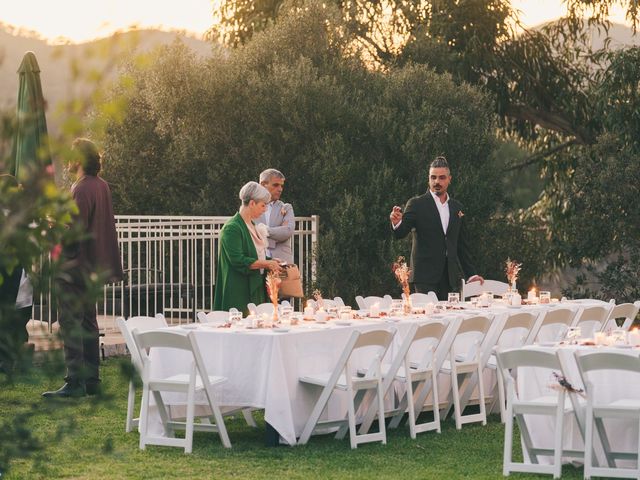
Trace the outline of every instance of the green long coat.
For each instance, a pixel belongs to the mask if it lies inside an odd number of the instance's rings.
[[[228,311],[232,306],[247,314],[247,303],[261,304],[267,301],[264,275],[258,270],[252,270],[248,267],[258,259],[257,253],[249,231],[242,217],[238,213],[225,223],[221,231],[215,289],[214,310]]]

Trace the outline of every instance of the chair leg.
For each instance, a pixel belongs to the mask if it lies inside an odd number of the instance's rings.
[[[553,478],[560,478],[562,466],[561,458],[562,454],[562,441],[564,417],[564,394],[561,394],[558,399],[558,405],[556,413],[555,438],[554,445],[554,455]]]
[[[511,468],[512,459],[513,431],[513,418],[512,407],[509,401],[506,408],[505,429],[504,445],[503,460],[503,475],[508,476],[510,472]]]
[[[379,376],[378,381],[378,390],[377,388],[378,396],[378,405],[379,409],[378,413],[379,427],[379,431],[382,437],[382,444],[386,446],[386,433],[385,414],[384,403],[383,384],[381,376]]]
[[[441,433],[441,424],[439,406],[439,398],[437,377],[437,373],[435,369],[436,368],[432,368],[432,387],[433,409],[434,421],[436,425],[436,429],[437,433]]]
[[[411,379],[411,375],[407,371],[406,382],[406,397],[408,401],[407,404],[410,433],[410,437],[413,439],[416,439],[416,419],[413,388]]]
[[[125,431],[128,433],[132,431],[134,422],[133,421],[133,414],[135,406],[135,387],[132,379],[129,383],[128,395],[127,408],[127,414],[125,427]]]
[[[482,373],[482,368],[480,364],[480,360],[478,357],[478,367],[477,371],[478,379],[478,384],[480,407],[480,413],[482,417],[482,425],[486,426],[487,422],[486,411],[486,405],[484,387],[484,379]]]
[[[453,399],[454,407],[454,413],[456,428],[458,430],[460,430],[462,426],[461,417],[461,411],[459,393],[459,388],[457,374],[457,370],[454,365],[455,360],[452,356],[451,369],[451,387]]]
[[[584,479],[590,479],[591,477],[593,448],[593,409],[590,401],[588,401],[585,417],[586,426],[585,431],[585,445],[584,468]]]
[[[504,388],[504,381],[501,372],[498,370],[496,370],[498,395],[500,411],[501,421],[504,424],[506,420],[505,395]]]
[[[251,410],[247,408],[242,410],[242,414],[248,426],[255,428],[257,428],[257,425],[254,418],[253,418]]]
[[[139,448],[144,451],[146,447],[146,439],[148,424],[149,395],[149,389],[148,385],[144,385],[142,395],[141,410],[139,424]]]
[[[185,436],[185,453],[192,453],[193,434],[194,426],[194,413],[195,405],[194,407],[195,397],[195,378],[192,378],[192,381],[190,383],[187,395],[186,427]],[[191,375],[194,377],[196,375]]]
[[[348,419],[350,439],[350,444],[352,449],[357,448],[356,433],[355,411],[354,402],[354,396],[353,392],[350,387],[347,392],[349,398],[348,407]]]

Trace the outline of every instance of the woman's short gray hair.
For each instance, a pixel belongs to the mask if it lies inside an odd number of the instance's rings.
[[[267,189],[256,182],[252,181],[244,185],[241,189],[239,193],[239,197],[241,201],[243,206],[247,206],[252,199],[255,202],[262,202],[269,203],[271,200],[271,195]]]

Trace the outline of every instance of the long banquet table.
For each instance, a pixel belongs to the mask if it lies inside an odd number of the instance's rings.
[[[303,385],[297,380],[301,376],[325,372],[332,369],[352,331],[357,329],[363,332],[380,328],[396,328],[397,333],[388,355],[390,359],[412,323],[434,319],[439,319],[451,325],[436,352],[439,368],[448,354],[459,324],[465,316],[485,314],[493,318],[492,326],[484,341],[485,362],[508,316],[513,310],[503,305],[496,304],[490,308],[447,311],[438,315],[424,315],[398,318],[386,317],[378,319],[353,320],[351,325],[339,325],[333,321],[326,324],[304,322],[283,333],[269,329],[249,329],[219,328],[205,324],[191,324],[173,328],[194,331],[209,374],[227,377],[227,382],[216,387],[218,404],[230,407],[249,407],[264,409],[265,421],[275,429],[283,441],[290,445],[295,445],[321,389]],[[155,349],[151,352],[152,375],[171,375],[184,372],[188,364],[188,353]],[[346,411],[344,400],[335,395],[328,408],[328,417],[342,418]],[[158,434],[162,431],[158,416],[152,405],[150,429]],[[461,393],[464,404],[472,397],[475,387],[472,380]],[[169,404],[180,406],[185,400],[177,394],[163,394]],[[439,380],[441,401],[449,390],[449,379]],[[527,306],[518,311],[544,312],[549,306]],[[562,303],[576,310],[585,305]]]

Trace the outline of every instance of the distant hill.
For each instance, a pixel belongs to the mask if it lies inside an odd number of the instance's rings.
[[[10,26],[0,24],[0,109],[15,109],[18,85],[17,70],[25,53],[31,51],[35,52],[40,68],[44,95],[49,107],[47,115],[48,125],[51,133],[55,134],[57,126],[55,116],[51,114],[60,102],[88,93],[88,88],[80,82],[72,82],[72,61],[88,62],[98,71],[104,71],[105,67],[119,58],[127,51],[143,52],[151,50],[157,46],[170,44],[179,39],[199,56],[210,56],[216,51],[220,51],[220,47],[179,32],[168,32],[157,30],[137,30],[116,34],[111,37],[81,44],[51,45],[29,32],[17,31]],[[110,69],[110,75],[115,75],[116,69]]]

